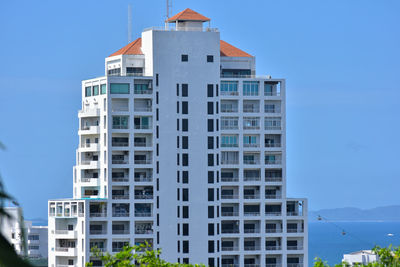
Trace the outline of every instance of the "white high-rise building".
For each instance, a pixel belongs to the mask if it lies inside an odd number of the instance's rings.
[[[96,246],[111,253],[120,251],[126,243],[137,244],[147,241],[155,248],[162,248],[162,258],[172,262],[203,263],[212,266],[289,266],[307,266],[307,199],[290,199],[286,197],[285,100],[285,80],[263,76],[255,76],[255,57],[221,40],[217,29],[202,26],[209,18],[187,9],[168,19],[165,27],[145,29],[139,38],[105,59],[105,76],[82,81],[82,109],[79,113],[79,143],[73,177],[73,199],[49,200],[49,267],[62,266],[84,266],[85,261],[93,261],[95,266],[102,266],[101,262],[90,256],[90,248]]]

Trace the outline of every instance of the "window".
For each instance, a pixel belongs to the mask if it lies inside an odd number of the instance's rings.
[[[214,253],[214,241],[213,240],[209,240],[208,243],[208,253]]]
[[[112,128],[115,129],[128,129],[128,123],[129,117],[127,116],[113,116],[112,118],[113,123]]]
[[[188,62],[188,55],[186,54],[182,54],[181,57],[181,61],[184,62]]]
[[[182,235],[184,236],[188,236],[189,234],[189,224],[185,223],[183,224],[182,225]]]
[[[68,259],[68,265],[74,265],[74,260],[72,259]]]
[[[213,97],[213,84],[208,84],[207,87],[207,97]]]
[[[99,95],[99,87],[100,86],[96,85],[94,86],[93,87],[93,94],[94,96]]]
[[[86,97],[91,96],[91,87],[89,86],[87,87],[85,87],[85,95]]]
[[[238,121],[239,121],[238,117],[221,117],[221,130],[238,129]]]
[[[188,130],[188,119],[182,119],[182,130],[183,132],[187,132]]]
[[[214,206],[208,206],[208,218],[214,218]]]
[[[215,267],[214,258],[208,258],[208,266],[211,267]]]
[[[182,253],[189,253],[189,241],[185,240],[186,241],[182,241]]]
[[[243,120],[243,128],[246,129],[259,129],[260,127],[260,119],[257,117],[244,117]]]
[[[238,147],[238,140],[237,135],[222,135],[221,138],[221,147]]]
[[[107,93],[106,88],[106,84],[101,84],[100,87],[100,93],[102,94],[106,94]]]
[[[210,223],[208,225],[208,234],[209,236],[213,236],[214,234],[214,224]]]
[[[265,118],[264,124],[265,130],[280,130],[281,128],[281,118],[279,117],[268,117],[270,118]]]
[[[221,95],[238,95],[238,82],[234,81],[221,81],[221,87],[220,92],[221,90]]]
[[[189,190],[187,188],[183,188],[185,189],[182,189],[182,201],[189,201]]]
[[[177,114],[179,114],[179,101],[177,101],[176,110],[177,108]]]
[[[214,149],[214,137],[212,136],[208,136],[208,149]]]
[[[181,217],[185,218],[189,218],[189,207],[187,206],[183,206],[183,212],[182,210],[183,216]]]
[[[213,55],[207,55],[207,62],[214,62],[214,60]]]
[[[33,245],[29,245],[28,248],[30,250],[39,250],[39,246],[35,245],[37,246]]]
[[[245,147],[258,147],[258,142],[257,138],[258,139],[256,135],[244,135],[243,138],[243,143]]]
[[[188,149],[188,136],[182,136],[182,149]]]
[[[28,240],[39,240],[39,235],[28,235]]]
[[[208,119],[208,132],[213,132],[214,130],[213,119]]]
[[[131,86],[127,83],[111,83],[110,86],[110,93],[113,94],[129,94],[129,86]]]
[[[188,84],[182,84],[182,97],[188,97]]]
[[[149,88],[149,83],[145,83],[141,82],[143,83],[135,83],[134,86],[134,93],[137,94],[147,94],[151,93],[151,90]]]
[[[214,201],[214,189],[213,188],[209,188],[208,191],[208,201]]]
[[[208,166],[214,166],[214,154],[208,154]]]
[[[182,101],[182,114],[188,114],[188,102],[186,101]]]
[[[187,153],[183,153],[182,156],[182,166],[188,166],[188,163],[189,157]]]
[[[210,184],[214,183],[214,172],[212,171],[208,171],[208,183],[212,183]]]
[[[176,84],[176,95],[179,96],[179,84]]]
[[[187,184],[188,184],[188,179],[189,179],[188,175],[188,171],[183,171],[182,174],[182,183]]]
[[[255,81],[244,81],[243,84],[243,95],[246,96],[258,96],[259,92],[259,82]]]
[[[209,115],[212,115],[213,113],[213,102],[208,102],[207,105],[207,111]]]
[[[159,75],[157,72],[156,77],[156,86],[159,86]]]
[[[119,76],[121,74],[121,70],[120,68],[116,68],[114,69],[109,69],[108,71],[108,75],[113,76]]]

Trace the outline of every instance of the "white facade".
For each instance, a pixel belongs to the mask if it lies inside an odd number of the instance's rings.
[[[250,56],[220,56],[220,34],[216,29],[202,28],[202,21],[178,21],[175,29],[148,29],[142,32],[140,53],[123,53],[107,57],[105,64],[106,76],[82,81],[82,109],[79,113],[79,145],[74,173],[74,199],[49,201],[49,267],[69,265],[83,267],[86,261],[93,260],[96,267],[102,264],[90,257],[90,248],[96,246],[110,252],[118,252],[125,243],[137,244],[147,241],[155,248],[162,248],[162,258],[172,262],[203,263],[212,266],[290,266],[307,266],[307,199],[286,199],[285,80],[255,76],[255,58]]]
[[[48,254],[48,235],[47,226],[33,226],[31,221],[24,221],[25,239],[27,243],[27,256],[30,258],[47,258]],[[24,256],[23,247],[23,242],[20,222],[22,214],[22,209],[19,207],[6,207],[5,210],[12,217],[9,219],[4,217],[0,219],[0,226],[1,232],[5,237],[14,247],[17,253]]]
[[[360,250],[362,251],[353,252],[348,254],[344,254],[343,256],[343,260],[342,261],[347,263],[351,266],[358,265],[356,264],[361,264],[366,265],[370,263],[373,263],[379,260],[379,256],[372,252],[372,250]]]

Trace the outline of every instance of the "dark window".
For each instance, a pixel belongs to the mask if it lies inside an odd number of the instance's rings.
[[[157,232],[157,244],[159,244],[159,242],[160,236],[158,230]]]
[[[176,87],[176,95],[179,96],[179,84],[177,84]]]
[[[177,206],[177,218],[181,217],[180,216],[180,208],[181,207]]]
[[[177,136],[177,148],[179,148],[179,136]]]
[[[187,206],[183,206],[183,218],[189,218],[189,207]]]
[[[219,90],[219,86],[220,85],[216,84],[216,96],[218,96]]]
[[[217,135],[216,140],[216,147],[218,150],[219,146],[219,138]]]
[[[208,84],[207,87],[207,96],[209,97],[213,97],[213,84]]]
[[[216,211],[217,209],[217,219],[219,216],[219,207],[218,205]]]
[[[182,261],[183,259],[183,264],[189,264],[189,258],[183,258]]]
[[[208,234],[209,236],[213,236],[214,234],[214,224],[210,223],[208,225]]]
[[[217,101],[216,103],[216,114],[220,113],[219,112],[219,105]]]
[[[188,119],[182,119],[182,130],[183,132],[187,132],[188,130]]]
[[[156,121],[160,120],[159,119],[159,110],[157,107],[156,112]]]
[[[209,188],[208,191],[208,201],[214,201],[214,189],[213,188]]]
[[[208,154],[208,166],[214,166],[214,154]]]
[[[159,161],[157,161],[156,164],[156,172],[158,175],[159,171]]]
[[[209,115],[212,115],[213,113],[213,102],[208,102],[207,105],[207,111]]]
[[[156,138],[159,138],[159,126],[156,126]]]
[[[214,171],[208,171],[208,183],[214,183]]]
[[[182,101],[182,114],[188,114],[188,102],[186,101]]]
[[[187,153],[183,153],[182,156],[182,166],[188,166],[188,163],[189,157]]]
[[[160,85],[159,84],[159,74],[156,74],[156,86]]]
[[[179,182],[180,178],[179,180],[180,174],[179,170],[178,172],[177,170],[177,183],[179,183]]]
[[[179,101],[177,101],[177,105],[176,108],[178,115],[179,113]]]
[[[188,136],[182,136],[182,148],[184,149],[188,149]]]
[[[179,202],[180,198],[180,190],[181,189],[177,188],[177,199]]]
[[[213,119],[208,119],[208,132],[213,132],[214,131],[214,127],[212,126],[214,126],[213,123],[214,123]]]
[[[179,119],[177,119],[177,131],[179,131]]]
[[[188,97],[188,84],[182,84],[182,97]]]
[[[157,210],[159,207],[159,196],[157,196],[156,203]]]
[[[159,92],[156,92],[156,104],[159,104]]]
[[[220,165],[219,164],[219,154],[217,154],[216,157],[217,157],[216,162],[216,166]]]
[[[74,260],[72,259],[68,259],[68,265],[74,265]]]
[[[182,54],[181,57],[181,61],[183,62],[187,62],[188,60],[188,55],[186,54]]]
[[[189,190],[187,188],[183,188],[185,189],[182,189],[182,201],[189,201]]]
[[[158,192],[159,190],[159,180],[157,177],[156,184],[156,188]]]
[[[208,243],[208,253],[214,253],[214,241],[213,240],[209,240]]]
[[[208,149],[214,149],[214,137],[212,136],[208,136]]]
[[[187,184],[188,182],[189,177],[188,176],[188,171],[183,171],[182,174],[182,183]]]
[[[211,267],[215,267],[214,258],[208,258],[208,266]]]
[[[189,224],[185,223],[183,223],[182,226],[182,235],[184,236],[188,236],[189,234]]]
[[[219,188],[217,188],[217,192],[216,197],[217,195],[217,202],[219,199]]]
[[[182,241],[182,253],[189,253],[189,241],[185,240],[186,241]]]
[[[220,233],[219,229],[220,225],[221,224],[217,223],[217,235],[221,234]]]
[[[219,131],[219,119],[216,119],[216,131]]]
[[[156,147],[156,155],[159,156],[159,145],[157,142]]]
[[[207,62],[214,62],[214,60],[213,55],[207,55]]]
[[[159,225],[159,214],[157,214],[157,220],[156,223],[158,227]]]
[[[208,218],[214,218],[214,206],[208,206]]]
[[[177,227],[177,235],[180,235],[180,225],[178,222]]]
[[[219,171],[217,171],[217,173],[216,178],[218,184],[219,182]]]
[[[177,251],[179,254],[180,250],[180,242],[178,239],[177,244]]]
[[[179,157],[180,158],[178,153],[177,155],[177,163],[178,167],[180,163]]]

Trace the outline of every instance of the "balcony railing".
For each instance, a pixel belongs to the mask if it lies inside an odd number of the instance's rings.
[[[222,91],[221,89],[220,93],[221,95],[226,96],[238,96],[239,94],[239,92],[237,91]]]
[[[281,147],[281,143],[280,142],[278,143],[279,142],[273,143],[267,143],[266,141],[265,146],[266,147]]]
[[[151,145],[151,143],[149,142],[134,142],[134,146],[137,147],[150,147]]]
[[[112,142],[112,146],[115,147],[127,147],[129,146],[129,142]]]
[[[280,212],[265,212],[265,216],[281,216],[282,213]]]
[[[119,235],[130,234],[130,231],[128,230],[112,230],[112,234]]]
[[[278,228],[274,229],[266,229],[266,233],[282,233],[282,229]]]
[[[135,212],[135,217],[151,217],[152,215],[152,213],[150,212]]]
[[[221,182],[235,182],[239,181],[239,178],[237,177],[221,177]]]
[[[281,193],[277,193],[275,194],[265,194],[265,198],[268,199],[280,199],[282,197]]]
[[[127,125],[112,125],[112,129],[129,129],[129,126]]]
[[[153,199],[153,194],[135,194],[135,199]]]
[[[112,195],[112,199],[129,199],[129,194],[124,194],[122,195]]]
[[[253,148],[258,147],[261,145],[258,143],[244,143],[244,147],[255,147]]]
[[[221,147],[238,147],[238,144],[231,144],[221,143]]]
[[[260,265],[258,264],[244,264],[244,267],[260,267]]]
[[[221,126],[221,130],[235,130],[239,129],[238,124],[237,126],[237,122],[236,120],[236,125],[224,125],[222,121]]]
[[[303,267],[303,264],[301,263],[289,263],[288,262],[287,267]]]
[[[282,267],[282,264],[280,263],[277,263],[273,264],[265,264],[265,267]]]
[[[88,177],[84,177],[80,179],[82,181],[80,182],[86,183],[94,181],[98,181],[98,178],[91,177],[87,178]]]
[[[244,212],[244,216],[260,216],[260,212]]]
[[[238,233],[240,232],[239,229],[221,229],[221,233],[226,234]]]
[[[152,94],[153,92],[153,90],[152,89],[142,90],[136,90],[135,88],[134,93],[135,94]]]
[[[136,228],[135,230],[135,234],[153,234],[153,229],[144,229]]]
[[[265,162],[266,165],[278,165],[282,164],[282,160],[280,159],[273,160],[269,159],[266,159]]]
[[[152,182],[153,179],[152,176],[141,176],[139,177],[135,177],[134,180],[136,182]]]
[[[254,193],[256,194],[244,194],[244,199],[258,199],[260,198],[260,194],[258,193]]]
[[[243,160],[244,164],[254,165],[259,164],[260,164],[260,163],[259,159],[245,159]]]
[[[260,250],[260,246],[256,246],[258,245],[254,246],[244,246],[244,250],[247,251],[251,251]]]
[[[280,125],[278,126],[273,126],[265,125],[265,130],[281,130],[281,126]]]
[[[239,212],[238,211],[235,211],[231,212],[221,212],[221,216],[225,217],[234,216],[239,216]]]
[[[231,108],[221,108],[221,113],[234,113],[238,112],[238,108],[237,107],[233,107]]]
[[[237,160],[231,160],[225,159],[221,159],[221,164],[224,165],[235,165],[239,163],[239,161]]]
[[[114,217],[129,217],[129,212],[124,212],[126,213],[122,212],[118,212],[118,213],[113,212],[112,215]]]
[[[304,229],[287,229],[287,233],[303,233],[304,231]]]
[[[112,182],[129,182],[129,177],[112,177]]]
[[[130,162],[127,160],[112,160],[112,164],[127,164]]]
[[[221,199],[238,199],[238,195],[236,194],[221,194]]]
[[[268,182],[282,182],[282,177],[265,177],[265,181]]]
[[[222,246],[221,249],[223,251],[237,251],[239,250],[238,246]]]
[[[296,246],[287,246],[287,250],[302,250],[303,248],[303,246],[302,245],[298,245]]]
[[[221,267],[239,267],[239,264],[235,263],[236,264],[221,264]]]
[[[288,211],[287,214],[287,216],[299,216],[300,215],[299,212],[293,211]]]
[[[90,213],[89,216],[92,217],[106,217],[107,215],[107,213],[106,212],[103,212],[99,213]]]
[[[152,164],[152,159],[146,159],[142,160],[134,160],[134,163],[137,164]]]
[[[244,229],[244,233],[260,233],[260,229],[256,228],[252,229]]]
[[[261,177],[259,176],[245,176],[244,179],[244,181],[260,181],[261,179]]]
[[[281,246],[275,245],[277,246],[266,246],[266,250],[281,250]]]
[[[152,111],[152,107],[151,106],[149,107],[139,107],[135,106],[134,111],[137,112],[150,112]]]
[[[134,129],[139,129],[146,130],[151,129],[151,125],[145,124],[135,124],[134,127]]]
[[[102,235],[107,234],[107,232],[104,228],[104,230],[91,230],[89,231],[91,235]]]
[[[259,111],[259,107],[244,107],[243,110],[243,112],[252,113],[258,113]]]
[[[267,113],[279,113],[281,112],[280,107],[270,108],[265,106],[264,108],[264,112]]]

